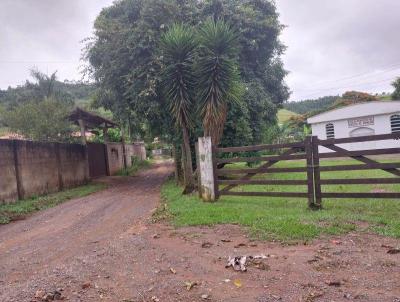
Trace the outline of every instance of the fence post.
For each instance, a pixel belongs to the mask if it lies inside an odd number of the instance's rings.
[[[313,151],[312,138],[311,136],[307,136],[304,142],[305,142],[306,163],[307,173],[307,182],[308,206],[310,209],[314,209],[315,207],[314,183],[313,164]]]
[[[197,185],[199,198],[202,198],[201,185],[201,179],[200,166],[199,149],[199,143],[197,142],[195,142],[195,146],[196,164],[196,169]]]
[[[16,180],[17,194],[17,196],[19,200],[23,199],[24,195],[24,191],[22,181],[20,170],[19,160],[18,155],[19,144],[17,140],[13,140],[13,152],[14,164]]]
[[[108,147],[107,143],[103,143],[105,144],[101,144],[103,145],[104,155],[105,157],[106,171],[107,176],[111,176],[110,165],[108,153]]]
[[[57,167],[58,179],[58,187],[59,191],[61,191],[65,188],[64,187],[62,176],[62,167],[61,158],[60,143],[54,143],[55,150],[56,154]]]
[[[212,145],[212,156],[213,172],[214,188],[215,200],[218,200],[220,195],[219,194],[218,178],[217,171],[217,160],[216,162],[217,157],[216,146],[214,145]]]
[[[204,201],[215,201],[216,199],[215,185],[214,170],[213,151],[211,137],[199,137],[198,142],[199,164],[198,168],[200,173],[201,184],[199,188],[201,196]]]
[[[312,136],[313,163],[314,183],[315,201],[315,205],[314,205],[316,209],[321,209],[322,207],[321,187],[320,178],[320,170],[319,149],[319,140],[317,136]]]

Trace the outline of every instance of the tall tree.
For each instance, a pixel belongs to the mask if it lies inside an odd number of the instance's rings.
[[[160,82],[161,58],[158,53],[158,43],[160,35],[174,22],[182,22],[193,25],[203,23],[210,17],[224,20],[238,28],[239,42],[239,74],[246,88],[243,103],[228,106],[235,111],[235,115],[227,114],[228,121],[226,125],[233,125],[236,120],[240,119],[242,123],[246,123],[246,128],[252,128],[251,132],[246,132],[246,140],[235,140],[236,135],[245,135],[238,127],[225,126],[222,143],[231,145],[235,143],[247,144],[258,143],[262,136],[262,129],[273,123],[276,110],[288,96],[288,90],[283,80],[286,72],[283,68],[280,56],[285,48],[279,41],[279,35],[282,29],[274,3],[268,0],[145,0],[120,0],[102,11],[95,21],[95,36],[89,41],[86,57],[90,63],[89,72],[93,77],[100,91],[97,103],[113,111],[117,115],[127,114],[123,119],[129,119],[133,131],[141,130],[154,136],[160,136],[172,141],[176,136],[175,129],[171,126],[171,121],[167,111],[163,110],[166,106],[166,102],[162,96]],[[249,114],[252,107],[265,109],[253,111],[251,119]],[[258,121],[253,123],[253,118]]]
[[[191,28],[180,24],[175,24],[161,37],[161,46],[165,68],[162,73],[163,77],[162,84],[167,99],[169,103],[169,107],[177,126],[181,129],[183,139],[184,171],[185,193],[193,191],[194,185],[191,151],[190,146],[189,129],[193,128],[194,123],[193,119],[194,99],[194,75],[193,68],[194,56],[196,45],[195,37]]]
[[[243,99],[251,115],[249,125],[252,130],[250,136],[241,143],[252,144],[260,143],[266,128],[275,125],[277,109],[289,98],[289,90],[284,81],[286,73],[280,58],[286,47],[279,41],[279,35],[284,27],[279,21],[279,16],[273,1],[265,0],[205,0],[201,6],[201,15],[206,18],[211,16],[215,19],[221,19],[235,25],[238,30],[240,50],[239,55],[239,68],[240,76],[246,88],[244,92]]]
[[[221,20],[216,21],[209,19],[201,27],[199,33],[199,40],[200,44],[198,61],[196,65],[197,77],[197,84],[199,107],[203,122],[204,136],[211,136],[213,144],[218,145],[220,141],[226,121],[228,108],[228,104],[239,100],[241,90],[237,68],[236,57],[238,53],[237,34],[233,31],[229,25]]]
[[[392,84],[392,85],[395,89],[393,93],[392,94],[392,99],[395,100],[400,100],[400,77],[398,77]]]

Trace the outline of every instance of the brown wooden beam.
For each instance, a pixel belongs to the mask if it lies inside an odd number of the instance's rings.
[[[235,191],[223,192],[221,190],[220,195],[239,196],[257,196],[264,197],[262,196],[269,197],[299,197],[304,198],[308,197],[308,193],[296,192],[237,192]]]
[[[365,157],[360,155],[356,156],[352,155],[351,151],[349,151],[340,147],[333,145],[326,145],[326,147],[334,151],[339,152],[346,156],[362,162],[366,164],[378,164],[380,163],[376,161]],[[393,174],[397,176],[400,176],[400,171],[396,169],[381,169],[389,173]]]
[[[271,160],[266,163],[255,169],[254,168],[254,172],[249,173],[241,178],[242,180],[247,179],[249,179],[253,177],[258,173],[260,173],[258,171],[267,169],[280,161],[276,159],[273,160]],[[226,192],[238,185],[228,185],[220,191],[218,192]],[[297,151],[293,148],[291,149],[287,150],[281,155],[284,156],[289,155]]]

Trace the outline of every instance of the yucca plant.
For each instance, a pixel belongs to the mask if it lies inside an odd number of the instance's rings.
[[[238,36],[234,30],[228,24],[221,20],[215,21],[209,18],[199,30],[199,44],[198,57],[196,65],[196,75],[197,97],[199,104],[199,112],[202,118],[204,131],[204,136],[211,136],[213,144],[217,146],[220,141],[227,115],[228,104],[238,100],[241,94],[241,87],[239,83],[239,76],[236,62],[238,51]]]
[[[194,97],[194,78],[193,67],[194,55],[197,45],[192,28],[179,24],[174,24],[161,38],[161,48],[163,55],[163,60],[165,67],[162,74],[162,84],[166,98],[169,103],[169,108],[178,128],[182,131],[183,142],[184,172],[185,192],[191,192],[194,188],[193,170],[189,137],[189,131],[194,125],[193,119]]]

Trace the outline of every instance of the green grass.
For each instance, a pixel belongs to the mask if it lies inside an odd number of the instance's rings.
[[[133,160],[132,166],[129,167],[125,169],[120,170],[117,174],[119,176],[135,176],[138,172],[142,170],[147,169],[151,166],[151,161],[147,160],[140,161],[135,159],[136,160]]]
[[[8,134],[9,133],[9,129],[5,127],[0,127],[0,136],[3,136]]]
[[[392,98],[391,94],[388,94],[384,95],[380,95],[377,97],[381,100],[389,101],[393,99]]]
[[[277,114],[279,124],[282,124],[286,122],[290,119],[290,117],[298,115],[297,113],[290,111],[286,109],[280,109]]]
[[[178,187],[172,182],[167,182],[162,189],[162,195],[167,204],[168,214],[176,226],[187,226],[225,224],[237,224],[247,227],[252,235],[256,238],[289,242],[291,241],[310,240],[319,236],[343,234],[354,230],[361,231],[365,230],[392,237],[400,238],[400,200],[374,199],[323,199],[323,210],[315,211],[307,209],[307,200],[303,198],[245,197],[231,196],[223,196],[215,203],[204,203],[195,195],[181,195],[182,189]],[[368,192],[375,191],[396,192],[400,191],[400,185],[337,185],[323,186],[323,191],[330,192]],[[356,171],[321,173],[322,178],[391,177],[391,174],[378,170]],[[236,187],[234,191],[273,191],[306,192],[306,186],[273,186],[248,185]],[[305,179],[305,173],[284,173],[280,174],[263,174],[260,178],[283,179]],[[323,161],[321,165],[340,164],[354,164],[354,161]],[[277,164],[276,167],[291,166],[300,166],[305,164],[297,161]],[[240,165],[232,165],[230,167],[236,167]]]
[[[52,207],[53,207],[61,203],[74,198],[83,197],[100,190],[105,188],[105,185],[101,184],[89,184],[71,189],[69,189],[59,192],[46,195],[18,201],[14,203],[0,205],[0,224],[6,224],[12,221],[22,219],[32,213]]]

